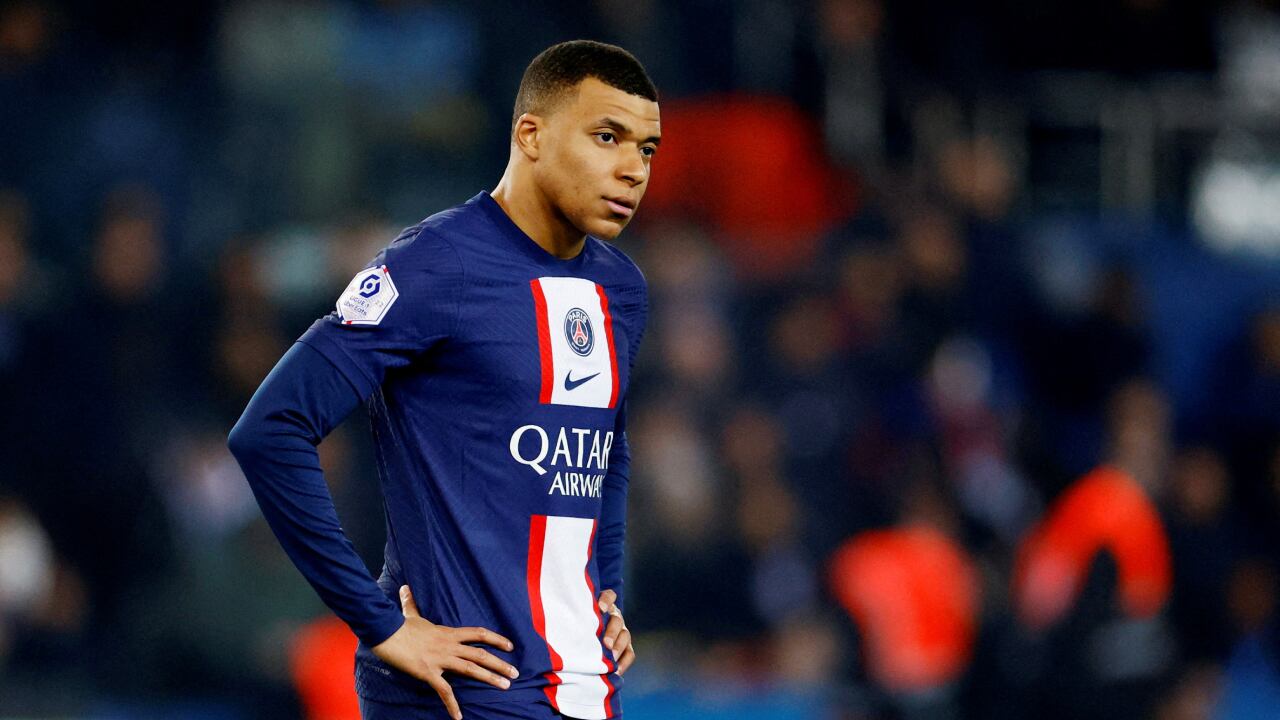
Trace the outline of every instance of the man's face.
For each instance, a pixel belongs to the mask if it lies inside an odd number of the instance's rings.
[[[647,187],[652,157],[657,148],[660,132],[659,108],[657,103],[612,87],[594,78],[585,78],[546,119],[536,170],[539,185],[561,214],[581,232],[606,240],[614,239],[627,224],[638,207]]]

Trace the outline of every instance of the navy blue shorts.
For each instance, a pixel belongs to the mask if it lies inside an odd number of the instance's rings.
[[[518,703],[499,702],[463,706],[462,713],[464,720],[577,720],[559,713],[547,703]],[[447,709],[385,703],[371,700],[361,697],[359,701],[362,720],[451,720]],[[614,720],[621,720],[621,716],[616,716]]]

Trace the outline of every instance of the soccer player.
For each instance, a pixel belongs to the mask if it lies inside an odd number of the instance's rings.
[[[278,541],[320,596],[359,638],[354,680],[365,720],[388,718],[573,718],[621,718],[621,676],[636,657],[623,618],[622,568],[629,459],[623,400],[647,315],[647,284],[634,262],[609,244],[629,222],[643,197],[661,131],[656,90],[640,63],[621,47],[577,40],[548,48],[527,67],[516,97],[508,166],[497,187],[408,228],[358,273],[336,301],[336,310],[315,322],[285,354],[254,395],[228,440]],[[385,565],[376,583],[345,537],[321,472],[315,445],[361,402],[370,415],[386,519]]]

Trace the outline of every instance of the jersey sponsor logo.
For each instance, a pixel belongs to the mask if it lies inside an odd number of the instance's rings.
[[[565,390],[571,391],[601,374],[599,372],[574,380],[572,378],[572,370],[566,374],[564,384]]]
[[[618,372],[613,323],[607,294],[602,286],[590,280],[574,277],[542,277],[531,280],[541,374],[539,403],[598,408],[615,408],[621,390]],[[572,378],[584,378],[590,375],[599,375],[601,379],[582,387]]]
[[[580,356],[589,356],[594,347],[594,337],[589,316],[584,310],[575,307],[570,309],[566,314],[564,324],[565,336],[571,350]]]
[[[600,498],[602,482],[608,469],[610,453],[614,437],[614,432],[587,428],[568,428],[561,426],[557,432],[550,432],[537,424],[520,426],[513,432],[509,442],[509,452],[515,461],[530,468],[548,484],[547,495]],[[554,469],[554,477],[547,477]]]
[[[338,299],[335,306],[337,313],[345,325],[378,325],[399,296],[398,292],[392,280],[387,265],[377,267],[365,269],[355,276]]]

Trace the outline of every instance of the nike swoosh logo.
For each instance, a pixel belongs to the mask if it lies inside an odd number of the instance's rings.
[[[600,374],[599,372],[576,380],[571,379],[571,371],[565,375],[564,387],[567,391],[571,391],[592,379]]]

